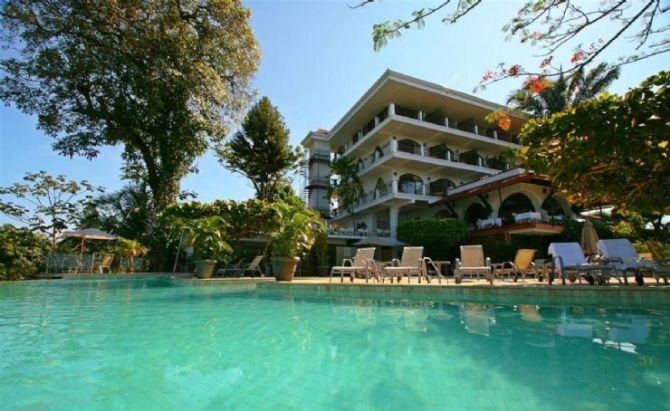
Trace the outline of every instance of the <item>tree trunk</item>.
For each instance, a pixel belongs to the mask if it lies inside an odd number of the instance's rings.
[[[174,251],[168,248],[169,243],[162,233],[157,230],[157,217],[166,207],[176,202],[177,196],[179,189],[179,182],[175,182],[170,179],[149,178],[148,184],[152,192],[152,201],[148,212],[146,224],[150,250],[149,252],[150,270],[155,272],[171,270],[171,262],[174,258]]]

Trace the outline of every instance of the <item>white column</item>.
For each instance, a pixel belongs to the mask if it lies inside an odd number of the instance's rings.
[[[377,117],[376,115],[374,119],[375,123],[375,127],[377,127],[379,124],[380,123],[378,115]]]
[[[426,148],[425,144],[424,144],[420,146],[420,152],[421,156],[426,156]]]
[[[493,138],[497,140],[498,138],[498,134],[496,129],[494,129],[493,132]]]
[[[423,113],[420,109],[420,111],[418,111],[418,119],[419,121],[423,121]]]
[[[392,238],[397,238],[397,230],[398,222],[399,210],[399,206],[395,205],[397,206],[391,206],[389,209],[390,234]]]
[[[395,139],[391,139],[390,144],[390,149],[391,153],[397,152],[397,146],[398,148],[397,140]]]
[[[394,103],[390,103],[388,107],[388,115],[391,116],[395,115],[395,107]]]
[[[475,124],[474,127],[474,132],[475,134],[479,134],[478,125]]]
[[[449,127],[449,118],[447,117],[445,117],[444,122],[445,126],[448,127]]]

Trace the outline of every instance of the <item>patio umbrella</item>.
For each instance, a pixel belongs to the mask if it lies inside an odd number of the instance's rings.
[[[597,241],[598,243],[598,235],[591,221],[587,219],[584,224],[581,233],[581,245],[582,249],[587,256],[592,256],[598,253]]]
[[[98,229],[90,228],[92,229],[86,229],[66,232],[63,234],[63,238],[67,238],[72,237],[77,238],[81,238],[80,247],[80,255],[83,254],[84,249],[86,240],[116,240],[118,237],[112,234],[103,231]]]

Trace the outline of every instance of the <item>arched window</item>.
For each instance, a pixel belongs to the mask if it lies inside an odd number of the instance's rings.
[[[361,188],[359,191],[358,196],[358,204],[359,206],[365,203],[366,201],[366,195],[364,189]]]
[[[561,215],[565,215],[564,211],[559,201],[556,197],[552,196],[543,203],[542,208],[546,211],[548,216]]]
[[[398,185],[398,189],[401,193],[414,194],[423,194],[423,182],[421,178],[415,175],[411,174],[404,174],[399,178]]]
[[[378,145],[373,152],[372,161],[375,162],[382,158],[384,155],[383,151]]]
[[[364,167],[364,163],[360,158],[357,163],[357,171],[359,172],[363,171]]]
[[[421,154],[421,146],[416,142],[410,139],[404,139],[399,141],[398,142],[398,150],[404,152],[414,154]]]
[[[476,223],[479,219],[483,220],[489,218],[489,211],[482,204],[478,203],[474,203],[468,207],[465,213],[465,220],[468,224],[469,227],[476,227]]]
[[[374,194],[375,198],[380,198],[386,195],[388,192],[387,186],[385,182],[380,178],[377,181],[375,188]]]
[[[499,211],[497,215],[505,221],[513,221],[513,213],[522,213],[531,211],[535,211],[535,207],[533,205],[531,201],[526,195],[520,193],[516,193],[509,196],[502,202]]]

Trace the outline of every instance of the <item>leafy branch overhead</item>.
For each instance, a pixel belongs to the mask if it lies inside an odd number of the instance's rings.
[[[602,53],[609,48],[615,48],[627,41],[634,46],[634,52],[621,55],[615,65],[631,64],[670,51],[670,27],[667,23],[667,14],[670,9],[670,4],[657,0],[634,1],[618,0],[589,1],[583,2],[567,0],[534,0],[524,3],[510,21],[503,25],[502,30],[508,40],[515,38],[522,43],[528,43],[539,48],[541,52],[536,56],[541,59],[537,68],[521,66],[517,64],[500,63],[495,69],[485,73],[481,82],[481,87],[510,77],[527,76],[543,77],[574,73],[592,63],[597,63]],[[484,6],[484,0],[437,1],[436,6],[415,10],[409,18],[375,24],[373,28],[373,46],[376,51],[387,45],[389,39],[397,38],[405,31],[413,27],[424,28],[425,20],[441,13],[443,23],[450,25],[458,23],[477,9]],[[571,50],[572,56],[570,60],[556,65],[553,55],[566,48]],[[607,25],[614,27],[606,37],[598,37],[592,33],[601,31]],[[376,0],[360,1],[359,6],[364,6]]]
[[[26,173],[22,183],[15,183],[10,186],[0,188],[0,212],[16,221],[25,225],[33,231],[45,234],[54,245],[61,232],[76,222],[84,206],[92,200],[92,194],[103,191],[103,187],[97,187],[85,180],[80,181],[68,180],[63,175],[51,176],[45,170],[35,173]]]
[[[604,93],[594,99],[582,102],[548,117],[529,120],[522,130],[521,137],[525,146],[521,153],[529,167],[539,172],[550,174],[559,188],[575,203],[588,205],[603,204],[613,204],[623,211],[632,211],[647,215],[660,215],[670,213],[670,92],[670,72],[663,71],[645,80],[640,86],[632,89],[623,97]]]

